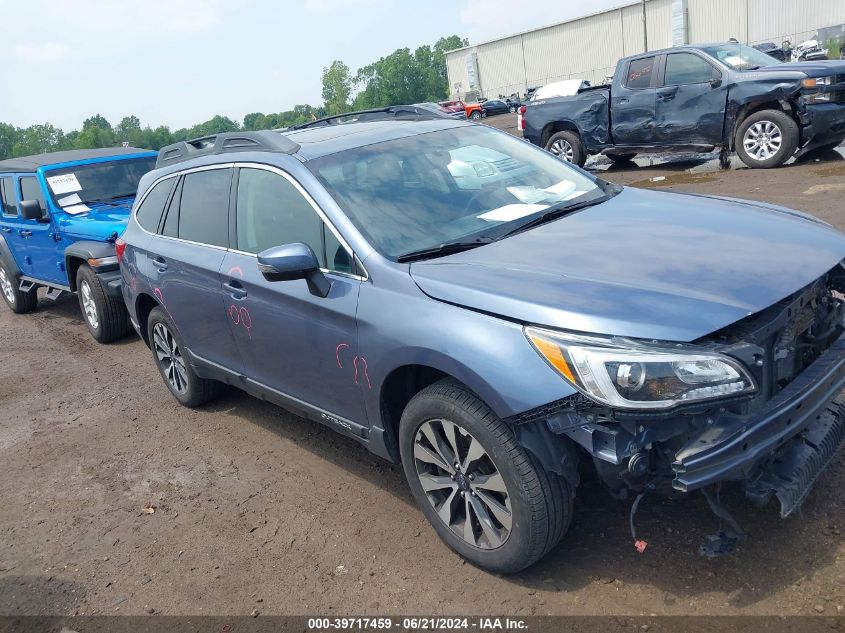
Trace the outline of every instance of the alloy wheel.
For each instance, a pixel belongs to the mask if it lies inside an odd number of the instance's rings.
[[[761,161],[767,160],[777,154],[783,143],[783,138],[780,128],[773,122],[766,120],[762,120],[754,123],[747,129],[743,137],[743,145],[746,152],[749,156],[756,160]]]
[[[93,329],[98,329],[99,325],[99,320],[97,312],[96,304],[93,298],[93,294],[90,286],[88,282],[83,280],[80,287],[83,308],[86,318]]]
[[[565,138],[559,138],[549,147],[549,151],[553,154],[569,162],[573,162],[574,153],[571,145]]]
[[[445,419],[433,419],[423,423],[416,432],[414,443],[414,463],[419,482],[441,521],[456,535],[470,545],[482,549],[495,549],[505,544],[512,530],[512,518],[511,499],[502,475],[483,445],[467,431],[457,424]]]
[[[7,301],[11,304],[15,304],[15,294],[14,289],[6,271],[5,268],[0,267],[0,289]]]
[[[153,348],[158,362],[169,384],[177,393],[182,394],[187,393],[188,383],[186,365],[179,346],[169,329],[164,324],[159,322],[153,327]]]

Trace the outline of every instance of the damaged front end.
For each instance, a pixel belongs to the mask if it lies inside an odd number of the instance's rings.
[[[795,511],[845,438],[845,400],[837,399],[845,384],[845,299],[845,268],[840,264],[816,281],[781,302],[689,345],[562,336],[527,327],[526,333],[543,356],[582,393],[524,415],[525,421],[544,420],[550,432],[568,437],[591,454],[597,473],[615,496],[624,497],[629,490],[639,494],[632,511],[646,492],[685,493],[701,489],[713,511],[733,529],[713,537],[701,549],[708,557],[731,551],[743,534],[719,501],[718,488],[727,481],[737,481],[754,504],[763,506],[776,496],[784,518]]]

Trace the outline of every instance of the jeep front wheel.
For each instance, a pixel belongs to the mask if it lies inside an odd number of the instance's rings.
[[[33,288],[27,292],[23,292],[19,289],[20,281],[19,277],[11,271],[5,262],[0,259],[0,293],[6,303],[13,312],[20,314],[32,311],[37,306],[37,289]]]
[[[544,470],[515,438],[510,428],[476,396],[460,384],[445,379],[421,391],[409,402],[400,420],[399,435],[402,464],[413,495],[419,506],[442,540],[460,555],[483,568],[500,573],[515,573],[533,564],[557,544],[567,528],[572,514],[572,493],[565,479]]]
[[[77,292],[80,308],[83,314],[85,322],[92,336],[100,343],[109,343],[124,337],[129,331],[129,322],[126,308],[122,300],[109,294],[97,275],[88,265],[81,265],[77,273]]]

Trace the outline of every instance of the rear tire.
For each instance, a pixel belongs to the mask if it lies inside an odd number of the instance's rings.
[[[77,271],[77,296],[86,325],[93,338],[100,343],[109,343],[124,337],[129,331],[129,320],[127,311],[124,303],[121,299],[111,296],[103,286],[98,276],[87,264],[83,264]]]
[[[586,157],[581,140],[577,133],[568,130],[556,133],[550,136],[545,146],[546,150],[562,159],[582,167],[586,161]]]
[[[4,260],[0,259],[0,294],[7,305],[14,313],[21,314],[33,311],[37,305],[37,288],[34,288],[28,292],[23,292],[19,290],[20,280],[20,276],[12,272],[12,269]]]
[[[515,438],[510,428],[467,388],[451,380],[444,380],[427,387],[412,398],[402,415],[399,429],[400,449],[403,467],[415,500],[442,540],[462,557],[489,571],[500,573],[515,573],[535,563],[559,542],[571,522],[573,493],[565,479],[545,470]]]
[[[790,116],[782,111],[769,109],[756,112],[746,118],[739,126],[735,138],[736,152],[744,164],[751,168],[773,168],[781,165],[793,155],[798,146],[800,137],[798,126]]]
[[[147,323],[150,346],[155,364],[172,395],[184,406],[193,408],[207,403],[218,395],[220,388],[220,382],[202,378],[197,375],[189,362],[181,336],[172,320],[162,307],[158,306],[150,312]]]

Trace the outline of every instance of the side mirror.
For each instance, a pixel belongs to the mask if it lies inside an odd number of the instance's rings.
[[[719,87],[723,84],[721,78],[714,78],[709,81],[711,88],[715,89]]]
[[[45,220],[44,212],[39,201],[37,200],[24,200],[19,203],[21,215],[23,219],[41,221]]]
[[[257,259],[259,269],[265,279],[272,282],[305,279],[312,294],[322,297],[326,297],[331,287],[331,282],[321,273],[319,263],[312,249],[304,243],[297,242],[268,249],[258,254]]]

